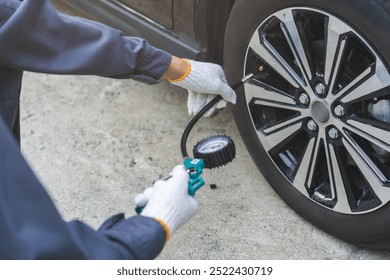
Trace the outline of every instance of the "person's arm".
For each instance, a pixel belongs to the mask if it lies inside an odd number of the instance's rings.
[[[58,13],[48,0],[32,0],[20,2],[13,0],[0,0],[0,67],[16,70],[58,74],[95,75],[116,78],[131,78],[148,83],[157,83],[163,78],[189,91],[188,106],[189,114],[195,114],[218,93],[224,98],[205,115],[211,115],[215,109],[225,107],[227,102],[235,103],[236,97],[234,91],[228,86],[222,67],[215,64],[181,59],[151,45],[145,40],[141,38],[124,36],[120,31],[103,24],[89,20]]]
[[[21,2],[13,0],[0,0],[0,67],[18,70],[56,74],[94,75],[115,78],[131,78],[150,83],[157,83],[168,69],[173,57],[168,53],[152,46],[145,40],[141,38],[124,36],[120,31],[94,21],[58,13],[48,0],[30,0]]]
[[[50,198],[27,164],[10,134],[0,117],[0,246],[0,259],[153,259],[158,255],[164,246],[167,234],[161,224],[154,219],[141,216],[136,216],[126,219],[121,215],[114,216],[105,222],[97,232],[82,222],[78,221],[67,223],[61,217]]]

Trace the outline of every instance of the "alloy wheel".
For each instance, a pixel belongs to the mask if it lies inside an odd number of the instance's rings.
[[[336,16],[317,9],[296,7],[278,11],[263,21],[253,34],[248,44],[244,67],[244,74],[256,73],[256,78],[245,85],[245,96],[251,118],[259,140],[273,163],[292,186],[309,199],[330,210],[346,214],[360,214],[373,211],[387,204],[390,200],[390,75],[380,55],[353,27]]]

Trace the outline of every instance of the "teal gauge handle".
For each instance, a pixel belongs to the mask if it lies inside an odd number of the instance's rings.
[[[205,183],[201,175],[205,166],[203,159],[199,159],[185,158],[184,163],[185,168],[186,168],[189,175],[188,190],[189,195],[194,196],[196,191],[204,185]]]
[[[201,175],[205,166],[204,162],[202,159],[198,159],[186,158],[184,161],[184,165],[189,175],[188,188],[188,194],[192,196],[194,196],[197,190],[202,187],[205,183]],[[136,207],[135,210],[137,214],[140,214],[143,210],[145,206],[141,207]],[[162,179],[163,180],[168,180],[172,176],[168,176]]]
[[[136,206],[135,211],[138,215],[139,213],[140,215],[143,210],[145,206],[143,207],[137,207]]]

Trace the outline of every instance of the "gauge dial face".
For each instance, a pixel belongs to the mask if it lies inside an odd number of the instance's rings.
[[[235,157],[236,152],[234,142],[229,136],[221,135],[205,138],[196,144],[193,150],[194,158],[198,158],[203,160],[205,164],[205,168],[209,168],[210,169],[220,167],[227,164],[232,161]]]
[[[217,136],[217,137],[208,138],[203,141],[198,147],[198,151],[202,153],[213,153],[221,150],[227,146],[229,142],[229,139],[221,136]]]

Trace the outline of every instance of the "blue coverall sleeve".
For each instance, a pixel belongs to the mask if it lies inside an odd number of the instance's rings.
[[[79,221],[67,223],[62,219],[50,198],[21,155],[19,149],[3,121],[2,117],[6,118],[8,127],[14,122],[19,94],[21,77],[24,70],[36,72],[60,74],[95,75],[116,78],[132,78],[150,83],[156,83],[169,66],[171,55],[150,45],[143,39],[123,36],[121,32],[99,23],[58,13],[48,0],[26,0],[22,2],[14,0],[0,0],[0,116],[0,182],[0,259],[153,259],[160,253],[165,242],[166,233],[161,225],[153,219],[137,216],[127,219],[120,215],[112,217],[96,231]]]
[[[131,78],[150,83],[157,83],[171,62],[172,56],[166,52],[152,46],[142,38],[124,36],[120,31],[94,21],[62,14],[55,10],[49,0],[30,0],[21,2],[14,0],[0,0],[0,67],[16,70],[56,74],[94,75],[115,78]]]
[[[154,259],[161,251],[165,242],[166,234],[162,226],[153,219],[141,216],[135,216],[127,219],[121,214],[112,217],[108,220],[96,231],[80,221],[64,222],[47,193],[35,176],[22,156],[17,145],[0,117],[0,259]]]

